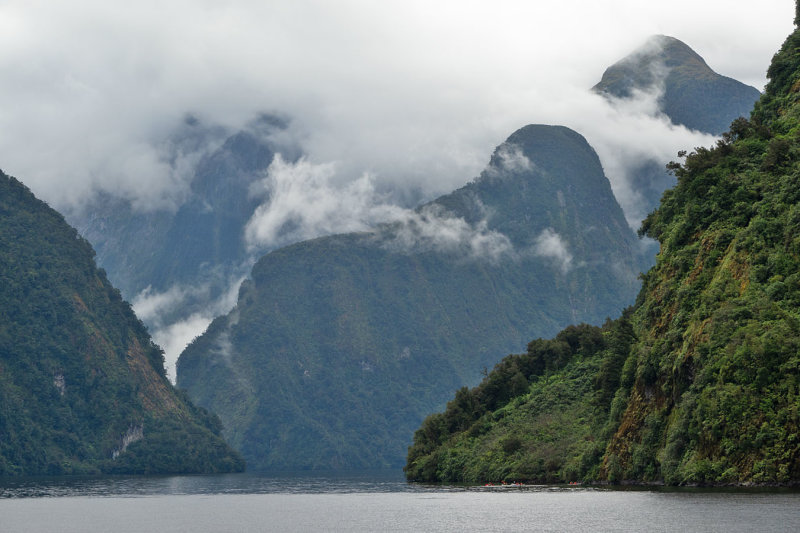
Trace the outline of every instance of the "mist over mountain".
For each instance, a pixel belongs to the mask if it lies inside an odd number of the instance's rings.
[[[98,261],[167,353],[168,373],[174,378],[174,361],[187,343],[204,330],[213,318],[228,311],[234,305],[238,286],[258,256],[277,247],[324,235],[366,230],[378,223],[408,217],[407,208],[427,199],[423,190],[401,180],[386,184],[385,178],[367,171],[354,175],[352,163],[312,160],[303,153],[308,140],[296,130],[290,117],[262,113],[238,131],[189,114],[180,125],[153,146],[169,178],[160,200],[108,190],[88,202],[68,211],[68,218],[96,248]],[[685,134],[659,120],[657,94],[644,92],[625,99],[592,102],[594,112],[614,112],[614,134],[593,132],[614,191],[634,229],[655,204],[663,191],[674,179],[662,170],[672,150],[660,149],[654,160],[651,147],[666,144],[659,136],[683,138]],[[650,43],[650,54],[638,53],[640,69],[650,72],[663,62],[664,53],[654,54]],[[629,140],[643,128],[663,131],[639,146]],[[643,91],[660,87],[657,78],[641,81]],[[583,122],[609,120],[601,114],[584,117]],[[732,120],[737,114],[717,100],[714,106],[726,109]],[[669,60],[674,69],[684,68],[674,60]],[[690,77],[698,72],[688,68],[686,76]]]
[[[686,44],[675,38],[663,35],[654,35],[630,54],[606,69],[600,81],[591,90],[620,105],[630,105],[636,101],[654,100],[655,106],[652,112],[663,114],[674,124],[709,134],[718,135],[727,130],[734,119],[748,116],[760,94],[757,89],[715,72],[706,64],[705,60]],[[627,202],[621,198],[626,213],[638,223],[651,211],[656,208],[664,191],[675,185],[675,178],[664,171],[665,161],[644,158],[626,168],[627,183],[626,187],[636,195],[638,202]]]
[[[566,190],[547,190],[545,195],[554,205],[539,202],[536,211],[523,204],[518,190],[502,188],[487,175],[485,183],[494,183],[492,207],[467,201],[465,195],[448,195],[414,212],[396,203],[398,198],[377,191],[368,173],[355,181],[342,181],[334,163],[314,163],[304,156],[287,119],[265,114],[250,122],[246,128],[236,133],[189,116],[167,144],[170,165],[185,176],[186,189],[172,204],[147,208],[127,199],[104,196],[75,216],[76,223],[97,248],[99,261],[153,332],[155,339],[175,357],[189,341],[205,329],[214,317],[224,314],[235,304],[238,286],[260,253],[311,237],[372,228],[381,221],[397,221],[376,230],[385,241],[380,248],[386,251],[443,252],[497,264],[534,256],[576,279],[575,266],[597,261],[583,246],[567,246],[562,235],[571,230],[566,219],[531,232],[529,218],[547,219],[547,214],[564,201]],[[627,188],[637,199],[633,202],[642,218],[672,178],[665,175],[662,162],[633,160],[625,163],[624,176],[632,179]],[[533,168],[517,144],[510,141],[494,154],[490,168],[502,168],[506,172],[528,172]],[[636,110],[643,97],[661,105],[658,95],[664,84],[651,76],[632,89],[640,92],[612,102],[616,108]],[[596,302],[584,306],[619,304],[620,289],[590,281]],[[640,69],[658,73],[665,53],[645,55],[637,52]],[[565,161],[548,163],[562,174],[581,174],[565,170],[571,159],[582,157],[562,148],[556,151]],[[499,353],[514,351],[527,340],[519,331],[534,331],[515,323],[516,340],[502,345]],[[634,274],[648,264],[635,257],[612,264]],[[543,298],[540,313],[558,315],[565,306]],[[587,314],[571,309],[571,319],[541,319],[539,324],[564,325]],[[513,217],[501,222],[499,212],[527,212],[525,221]],[[471,366],[452,386],[466,384],[479,366]],[[538,157],[542,160],[547,139],[539,138]],[[524,282],[516,279],[507,286],[515,292]],[[591,316],[596,324],[614,312]],[[677,60],[669,59],[672,69],[683,68]],[[690,53],[678,57],[687,61],[697,55]],[[487,359],[480,364],[491,367],[495,360]],[[689,78],[699,71],[686,68]],[[406,205],[414,199],[406,194]]]
[[[431,415],[417,431],[405,466],[409,479],[445,481],[526,480],[544,482],[664,483],[674,485],[792,485],[800,482],[800,446],[797,437],[800,426],[800,236],[800,151],[799,140],[800,30],[794,30],[768,68],[769,83],[748,118],[737,119],[713,148],[697,148],[671,167],[679,181],[644,222],[641,231],[661,244],[656,265],[643,276],[643,287],[633,307],[601,327],[570,326],[551,339],[530,341],[526,353],[505,358],[476,388],[459,390],[444,412]]]
[[[194,405],[172,387],[165,375],[162,350],[152,342],[142,324],[94,263],[92,247],[59,214],[38,199],[16,179],[0,173],[0,475],[37,475],[118,473],[199,473],[241,471],[245,463],[220,437],[219,419]]]
[[[638,288],[639,245],[612,193],[597,156],[582,136],[564,127],[533,125],[518,130],[499,146],[479,178],[457,190],[370,231],[324,237],[280,248],[263,256],[252,269],[252,280],[244,281],[235,310],[217,320],[181,354],[178,364],[178,383],[195,401],[221,415],[227,436],[254,469],[376,467],[401,465],[412,429],[432,407],[442,404],[455,388],[478,381],[480,368],[492,366],[498,354],[512,351],[532,335],[551,334],[572,321],[601,322],[628,304]]]
[[[659,109],[668,116],[673,123],[717,135],[727,131],[733,119],[742,116],[748,116],[754,103],[760,95],[758,90],[729,77],[719,75],[710,68],[702,57],[679,39],[663,35],[651,36],[645,44],[606,70],[601,80],[592,90],[616,98],[631,98],[636,91],[658,90]]]
[[[257,249],[251,249],[245,239],[244,228],[264,197],[253,195],[252,188],[266,172],[278,150],[290,161],[299,157],[299,148],[282,136],[287,126],[285,119],[264,114],[251,121],[245,129],[232,133],[221,127],[207,125],[190,114],[167,143],[168,162],[175,171],[187,174],[187,189],[170,205],[141,206],[126,198],[102,194],[89,205],[73,212],[68,218],[97,249],[97,261],[151,329],[159,342],[171,349],[171,336],[181,338],[181,326],[189,327],[188,335],[196,336],[198,325],[202,329],[213,317],[230,309],[239,283],[251,267]]]

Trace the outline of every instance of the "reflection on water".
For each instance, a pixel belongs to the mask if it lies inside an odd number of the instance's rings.
[[[382,470],[344,473],[288,472],[264,474],[253,473],[185,476],[84,476],[0,478],[0,498],[60,497],[65,496],[91,496],[95,497],[116,496],[196,495],[223,494],[272,494],[276,493],[293,494],[372,492],[396,492],[414,489],[404,481],[402,472]]]

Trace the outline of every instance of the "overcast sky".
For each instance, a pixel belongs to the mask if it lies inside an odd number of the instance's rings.
[[[608,115],[586,91],[600,79],[603,70],[657,32],[677,37],[693,47],[715,71],[763,89],[768,62],[793,27],[794,1],[678,0],[646,2],[639,0],[480,1],[258,0],[233,2],[209,0],[119,2],[106,0],[0,0],[0,168],[20,179],[57,208],[77,202],[99,188],[153,202],[182,184],[164,163],[158,146],[188,111],[208,122],[237,128],[260,111],[277,111],[292,118],[292,132],[300,139],[312,164],[334,164],[339,182],[361,179],[366,172],[379,187],[416,187],[429,195],[457,187],[480,173],[494,147],[520,126],[535,122],[570,125],[596,145]]]

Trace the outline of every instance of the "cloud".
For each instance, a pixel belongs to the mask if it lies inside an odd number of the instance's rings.
[[[541,232],[539,236],[535,239],[533,250],[534,255],[546,258],[553,260],[562,273],[565,274],[571,269],[573,257],[569,252],[565,243],[558,233],[551,228],[547,228]]]
[[[258,207],[245,227],[245,239],[252,248],[266,248],[328,234],[361,231],[365,231],[378,223],[400,216],[403,209],[385,202],[376,191],[370,174],[362,174],[358,179],[342,183],[334,163],[315,164],[304,157],[294,163],[286,161],[277,153],[264,178],[251,186],[251,194],[257,198],[265,198],[265,202]]]
[[[616,197],[622,208],[631,227],[637,229],[651,207],[642,194],[641,176],[637,176],[645,163],[651,162],[662,171],[666,162],[677,158],[676,154],[679,150],[712,145],[716,137],[671,124],[669,118],[658,111],[657,101],[663,90],[655,85],[651,91],[634,91],[632,97],[622,102],[612,99],[586,109],[586,116],[593,119],[582,121],[579,127],[598,154]]]
[[[496,153],[498,160],[498,166],[488,166],[486,171],[491,176],[499,176],[506,173],[518,173],[529,172],[533,170],[535,166],[517,144],[507,142],[500,145]]]
[[[163,349],[165,354],[165,365],[168,379],[174,384],[176,380],[176,363],[179,355],[194,339],[203,333],[214,318],[204,313],[193,313],[188,317],[152,332],[153,341]]]
[[[377,2],[304,0],[265,2],[248,1],[150,2],[7,0],[0,7],[0,96],[5,104],[0,112],[0,166],[29,185],[35,193],[59,209],[77,204],[99,189],[131,199],[140,207],[179,202],[186,190],[185,173],[165,157],[162,146],[188,111],[234,131],[260,111],[280,111],[293,118],[290,134],[301,142],[311,162],[336,161],[339,173],[355,182],[368,172],[377,191],[428,199],[462,184],[482,170],[492,150],[514,130],[528,123],[566,124],[587,135],[593,113],[582,118],[586,104],[573,99],[598,81],[604,69],[655,33],[674,35],[691,45],[719,72],[762,87],[768,61],[792,27],[792,4],[783,0],[764,0],[757,9],[724,1],[652,3],[629,0],[540,2],[453,0],[432,3],[416,0]],[[615,135],[610,123],[604,133]]]
[[[496,262],[504,258],[515,258],[514,248],[509,238],[503,234],[488,228],[488,220],[485,218],[472,225],[463,218],[454,216],[436,204],[430,204],[416,211],[405,211],[402,217],[387,226],[378,234],[383,248],[397,252],[406,253],[438,252],[457,255],[462,258],[484,260]]]
[[[159,292],[154,291],[149,287],[133,298],[132,307],[138,317],[149,324],[152,338],[165,352],[165,365],[169,379],[174,383],[176,376],[175,365],[180,354],[192,340],[203,333],[214,318],[228,312],[235,306],[239,288],[244,278],[229,279],[228,288],[216,299],[212,298],[210,285],[202,285],[194,287],[175,285],[165,291]]]
[[[420,252],[435,251],[460,255],[467,258],[485,258],[496,260],[513,252],[511,242],[505,235],[489,229],[486,217],[475,224],[470,224],[462,218],[452,215],[436,204],[429,204],[418,210],[406,209],[388,202],[386,198],[377,193],[370,174],[364,174],[357,180],[340,184],[343,179],[334,163],[314,164],[305,157],[293,163],[285,161],[279,153],[270,166],[265,177],[252,186],[252,195],[266,199],[256,210],[245,228],[245,239],[253,249],[261,249],[324,235],[353,232],[373,232],[383,248],[405,252]],[[518,167],[531,165],[519,149],[509,148],[507,162]]]

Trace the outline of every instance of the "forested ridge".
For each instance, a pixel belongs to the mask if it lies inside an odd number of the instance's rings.
[[[769,83],[749,119],[739,118],[714,146],[679,154],[683,162],[669,164],[679,183],[664,194],[660,206],[643,222],[641,233],[658,240],[661,246],[656,265],[643,276],[643,286],[633,307],[601,328],[583,325],[569,327],[553,339],[531,341],[526,354],[508,356],[474,389],[461,388],[443,413],[431,415],[416,432],[405,469],[409,479],[424,481],[664,482],[671,484],[796,484],[800,477],[800,147],[800,31],[790,35],[768,69]]]
[[[58,213],[39,200],[19,181],[0,172],[0,475],[116,473],[193,473],[243,470],[244,462],[220,437],[221,426],[216,416],[191,404],[183,394],[175,390],[166,378],[162,351],[150,339],[144,326],[95,264],[93,248]]]

